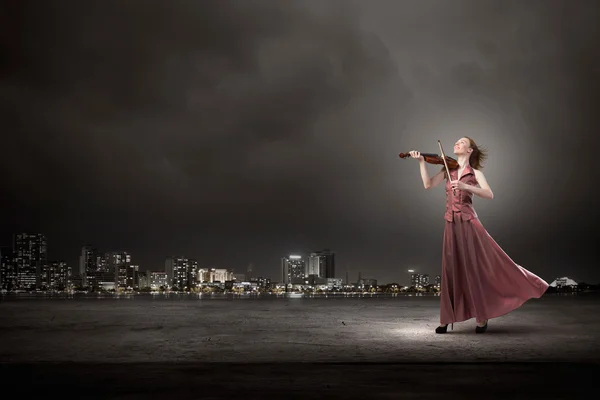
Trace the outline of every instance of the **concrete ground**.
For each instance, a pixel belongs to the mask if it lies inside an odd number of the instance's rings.
[[[188,398],[264,397],[271,394],[303,399],[376,397],[381,398],[528,398],[576,398],[598,389],[597,378],[600,374],[600,294],[563,296],[549,295],[530,301],[510,314],[490,321],[488,333],[475,335],[475,320],[459,323],[444,336],[433,333],[438,321],[439,297],[355,297],[329,298],[202,299],[178,296],[169,298],[149,296],[113,299],[3,299],[0,303],[0,375],[8,386],[14,385],[24,394],[39,394],[62,387],[80,398],[149,398],[169,396]],[[17,383],[16,378],[26,378],[29,384]]]

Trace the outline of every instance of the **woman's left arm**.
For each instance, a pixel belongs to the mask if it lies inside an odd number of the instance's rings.
[[[484,175],[481,171],[474,169],[475,175],[480,187],[478,187],[471,185],[466,185],[466,190],[467,190],[480,197],[488,199],[493,199],[494,195]]]

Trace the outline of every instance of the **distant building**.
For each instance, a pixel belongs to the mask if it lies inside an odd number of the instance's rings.
[[[284,285],[295,284],[303,284],[305,279],[305,274],[306,270],[304,261],[300,255],[289,255],[291,256],[281,258],[281,280]]]
[[[311,253],[308,259],[308,264],[306,267],[305,275],[307,276],[314,275],[320,278],[335,278],[335,254],[328,249],[324,249],[324,250]]]
[[[558,288],[565,287],[576,287],[579,285],[572,279],[567,277],[563,277],[561,278],[556,278],[549,286]]]
[[[306,269],[305,276],[309,276],[320,277],[324,276],[324,266],[321,270],[321,258],[315,253],[310,253],[308,260],[308,264],[306,265]]]
[[[343,280],[340,278],[327,278],[327,283],[328,289],[341,289],[343,286]],[[375,282],[375,287],[377,284],[375,280]]]
[[[412,274],[411,277],[411,286],[415,287],[416,288],[422,288],[428,285],[429,285],[429,275],[427,274]]]
[[[229,269],[217,268],[210,268],[208,269],[204,268],[200,268],[198,274],[198,278],[200,282],[205,283],[214,283],[218,282],[223,284],[227,281],[233,281],[233,271]]]
[[[250,281],[251,283],[255,282],[257,285],[257,287],[264,289],[269,289],[271,286],[271,279],[266,277],[255,277]]]
[[[118,289],[115,285],[115,282],[113,281],[102,281],[98,283],[100,284],[99,289],[103,291],[115,291]]]
[[[164,272],[158,272],[154,271],[149,273],[150,287],[153,290],[157,290],[161,288],[170,289],[168,282],[167,274]]]
[[[240,273],[235,273],[233,274],[233,278],[232,280],[239,282],[247,281],[246,280],[246,274]]]
[[[165,262],[165,271],[169,284],[169,288],[174,287],[180,290],[190,289],[196,287],[198,271],[198,264],[196,259],[189,259],[183,256],[168,257]]]
[[[323,277],[318,277],[320,276],[316,275],[311,274],[311,275],[306,276],[304,280],[304,283],[311,286],[326,285],[327,285],[328,279]]]
[[[82,247],[80,256],[79,257],[79,263],[77,271],[73,271],[74,274],[79,276],[83,282],[83,286],[88,286],[92,288],[97,286],[97,281],[98,281],[96,272],[98,271],[98,267],[97,263],[98,253],[97,249],[90,245],[86,245]]]
[[[363,290],[369,290],[370,288],[377,287],[377,280],[375,279],[369,279],[361,278],[357,283],[357,288]]]
[[[18,282],[16,269],[14,263],[13,253],[12,248],[6,247],[2,247],[0,250],[0,289],[11,291],[17,288]]]
[[[151,283],[150,278],[151,271],[139,271],[141,272],[138,272],[139,290],[140,289],[150,288]]]
[[[72,273],[72,268],[62,261],[58,261],[56,262],[52,262],[49,264],[48,277],[48,288],[50,289],[62,291],[63,290],[69,289],[73,286]]]
[[[191,288],[196,288],[198,283],[198,270],[199,272],[198,261],[195,259],[189,259],[188,262],[188,272],[187,279],[188,287]]]
[[[132,289],[137,286],[138,282],[137,274],[139,270],[139,266],[131,264],[131,255],[129,252],[121,251],[111,252],[107,253],[108,269],[114,272],[114,289]],[[102,287],[108,287],[104,283]]]
[[[110,257],[110,253],[107,253],[103,254],[98,254],[96,257],[96,269],[98,272],[107,273],[114,273],[114,271],[111,271],[109,267],[109,263],[108,261]]]
[[[114,253],[106,253],[100,254],[94,247],[83,246],[79,261],[79,266],[78,270],[81,270],[83,264],[85,268],[85,274],[73,273],[73,281],[75,286],[86,286],[93,291],[102,290],[114,289],[115,283],[115,269],[114,262],[110,261]]]
[[[47,280],[48,267],[47,252],[47,241],[45,235],[39,234],[20,233],[14,235],[13,246],[13,263],[17,278],[17,287],[20,289],[30,290],[38,288]]]

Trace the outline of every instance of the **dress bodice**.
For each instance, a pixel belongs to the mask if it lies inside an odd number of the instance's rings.
[[[446,193],[446,205],[445,220],[452,222],[459,214],[462,220],[468,220],[478,217],[473,207],[473,193],[463,190],[456,190],[456,195],[453,194],[450,182],[458,179],[458,169],[453,169],[449,171],[450,173],[450,179],[447,179],[445,187]],[[465,168],[460,179],[460,181],[466,184],[474,186],[478,185],[474,170],[469,164]]]

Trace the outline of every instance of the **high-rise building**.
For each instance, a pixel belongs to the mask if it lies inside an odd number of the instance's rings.
[[[86,271],[86,286],[93,290],[115,288],[115,275],[114,264],[110,261],[113,253],[108,253],[100,254],[98,251],[95,256],[95,262],[91,259],[87,264],[88,267]],[[79,279],[74,275],[74,283]],[[90,254],[89,259],[93,256]],[[81,257],[80,262],[81,264]]]
[[[281,278],[280,280],[281,284],[286,285],[286,286],[290,284],[289,267],[289,259],[286,257],[282,257],[281,260]]]
[[[170,287],[167,282],[166,273],[161,271],[142,271],[138,272],[139,281],[138,285],[139,289],[149,289],[153,290],[164,289],[169,289]]]
[[[97,263],[97,259],[98,255],[96,249],[90,245],[82,246],[80,257],[79,255],[79,265],[77,271],[74,271],[76,276],[77,275],[81,278],[83,286],[87,286],[94,287],[97,280],[97,276],[96,272],[98,271]]]
[[[157,290],[162,288],[165,289],[170,289],[168,282],[167,276],[168,275],[164,272],[152,271],[154,272],[150,272],[150,288],[153,290]]]
[[[54,290],[58,290],[60,291],[71,288],[73,282],[72,279],[72,270],[70,266],[66,263],[62,261],[55,262],[51,262],[49,265],[49,288]]]
[[[335,278],[335,262],[334,253],[328,249],[325,250],[314,252],[310,254],[306,271],[306,276],[315,275],[320,278]]]
[[[109,273],[115,271],[111,271],[109,264],[110,253],[107,253],[103,254],[98,254],[96,258],[96,268],[98,272]]]
[[[2,247],[0,250],[0,289],[10,291],[14,290],[17,286],[17,275],[14,263],[13,256],[13,252],[12,248],[8,247]]]
[[[30,290],[40,287],[47,281],[48,268],[47,257],[47,243],[45,235],[39,234],[20,233],[14,235],[13,246],[13,257],[14,266],[17,277],[17,288]]]
[[[138,266],[131,264],[131,256],[130,252],[120,251],[110,252],[106,254],[109,271],[113,271],[114,275],[114,286],[115,290],[121,288],[134,288],[137,281],[137,271],[139,270]]]
[[[306,267],[306,271],[305,275],[308,276],[314,276],[321,277],[321,257],[320,257],[315,253],[311,253],[308,258],[308,263]],[[324,272],[324,267],[323,269],[323,274]]]
[[[165,261],[165,271],[164,271],[166,275],[169,288],[170,289],[173,285],[173,281],[175,272],[177,268],[177,264],[182,257],[168,257]]]
[[[306,276],[306,269],[304,261],[300,255],[289,255],[291,256],[281,258],[281,282],[286,285],[291,284],[303,284]]]
[[[180,290],[190,289],[196,287],[198,272],[198,262],[194,259],[189,259],[183,256],[174,256],[166,259],[165,264],[165,272],[167,276],[167,280],[169,283],[169,288],[175,287]]]
[[[428,285],[429,285],[429,275],[427,274],[412,274],[411,277],[411,286],[415,287],[416,288],[423,288]]]
[[[150,278],[151,271],[139,271],[138,274],[138,285],[139,289],[144,289],[149,288],[151,287],[151,283]]]
[[[188,270],[187,279],[187,285],[189,288],[193,288],[197,287],[198,279],[198,272],[199,268],[198,265],[198,261],[195,259],[189,259],[188,262],[188,266],[189,266]]]

